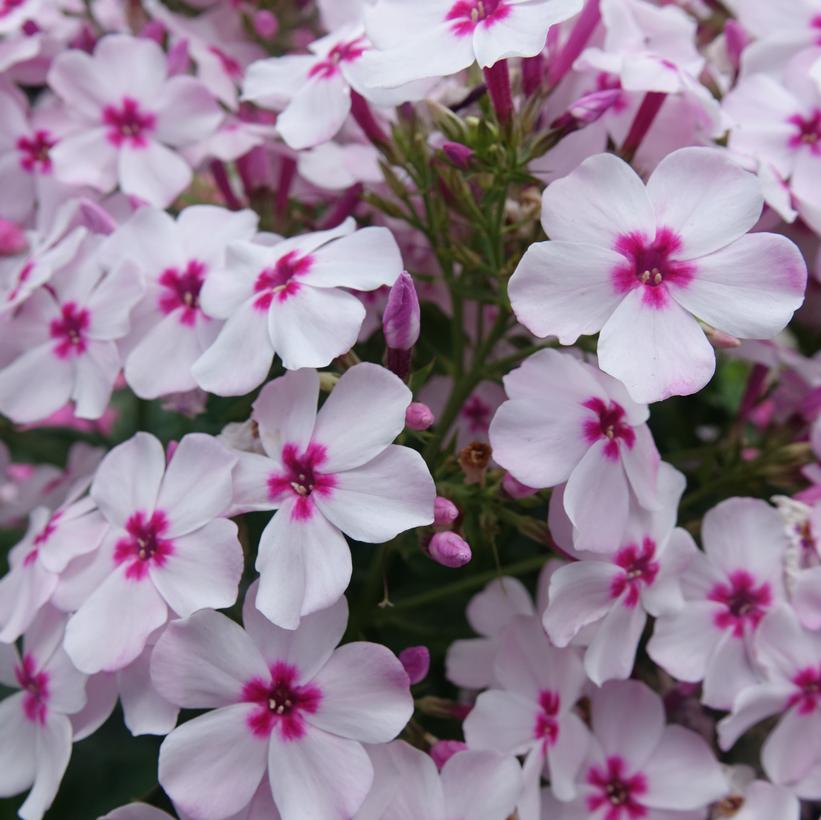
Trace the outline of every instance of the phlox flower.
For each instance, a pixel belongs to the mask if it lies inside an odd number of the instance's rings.
[[[631,500],[648,510],[658,506],[657,479],[659,456],[647,425],[648,408],[632,401],[620,383],[571,355],[553,350],[542,350],[532,356],[503,379],[509,400],[500,406],[489,428],[494,459],[518,480],[531,487],[550,487],[566,482],[563,505],[575,529],[575,548],[610,552],[626,528]]]
[[[732,706],[732,712],[717,725],[721,749],[728,750],[744,732],[765,718],[778,714],[778,722],[762,745],[761,760],[765,773],[775,783],[784,786],[801,798],[815,800],[821,798],[821,748],[818,741],[821,728],[821,643],[818,633],[803,630],[789,606],[781,605],[770,610],[761,621],[755,640],[757,655],[766,673],[763,680],[753,682],[739,693]]]
[[[680,609],[684,603],[680,586],[680,575],[689,563],[696,548],[691,536],[684,529],[674,528],[675,514],[685,483],[683,476],[663,462],[659,471],[660,509],[653,513],[633,513],[617,549],[606,556],[587,552],[575,552],[570,545],[557,540],[562,548],[580,560],[560,566],[550,578],[549,603],[543,617],[544,627],[554,644],[560,647],[566,646],[586,627],[590,636],[584,656],[584,668],[589,678],[597,685],[614,678],[624,679],[630,676],[641,636],[646,625],[648,613],[654,617]]]
[[[234,510],[278,510],[261,534],[256,564],[261,577],[257,606],[277,625],[291,629],[298,627],[300,617],[331,605],[345,591],[352,573],[351,554],[343,533],[359,541],[381,544],[405,530],[432,523],[435,487],[424,461],[414,449],[390,444],[404,427],[404,416],[412,394],[396,376],[375,364],[363,363],[350,368],[341,377],[318,413],[316,409],[319,392],[319,375],[313,370],[292,371],[268,384],[259,395],[253,410],[265,456],[241,452],[235,474]]]
[[[126,351],[124,373],[127,382],[138,396],[148,399],[194,389],[197,385],[191,373],[192,365],[214,341],[223,323],[203,312],[200,296],[204,283],[213,272],[224,268],[227,243],[237,240],[250,240],[256,229],[258,216],[249,210],[234,212],[212,205],[195,205],[181,211],[176,219],[161,210],[150,207],[141,208],[107,242],[106,259],[114,267],[127,260],[142,275],[146,287],[144,295],[132,315],[132,330],[124,344]]]
[[[755,770],[746,765],[737,765],[730,768],[726,773],[728,784],[728,792],[716,805],[715,810],[719,817],[729,817],[736,820],[800,820],[801,808],[798,798],[787,789],[762,779],[756,779]]]
[[[272,244],[236,242],[229,244],[225,268],[208,277],[201,292],[201,305],[208,315],[227,320],[215,342],[193,366],[193,376],[203,389],[221,395],[242,395],[263,383],[276,354],[287,369],[324,366],[354,346],[366,312],[360,300],[343,288],[367,291],[393,284],[403,269],[397,244],[387,227],[368,227],[355,232],[354,219],[348,219],[338,227],[291,238]]]
[[[61,141],[50,153],[57,178],[74,185],[88,185],[106,193],[119,186],[120,190],[160,207],[165,207],[188,186],[192,177],[191,168],[177,150],[204,138],[215,130],[223,116],[213,97],[197,79],[185,76],[167,77],[166,56],[153,40],[113,34],[101,38],[91,56],[79,50],[64,51],[56,58],[48,75],[49,86],[68,106],[82,126],[80,131]]]
[[[570,800],[576,796],[576,776],[587,752],[589,732],[573,708],[581,696],[586,678],[576,649],[559,649],[553,646],[536,619],[517,619],[504,632],[502,645],[496,657],[495,676],[501,686],[482,692],[464,722],[464,735],[469,748],[494,750],[506,754],[524,755],[524,791],[518,804],[521,820],[535,820],[538,816],[541,773],[550,780],[552,790],[559,799]]]
[[[662,159],[645,186],[628,164],[609,153],[592,156],[566,177],[551,184],[543,193],[542,224],[551,241],[534,244],[526,252],[509,283],[510,300],[518,319],[538,337],[556,335],[562,344],[573,344],[579,336],[599,332],[598,353],[600,368],[624,383],[634,401],[650,402],[698,391],[711,379],[715,368],[715,353],[695,317],[735,337],[765,339],[779,334],[803,300],[807,269],[798,248],[784,236],[766,233],[747,234],[761,214],[762,202],[757,180],[716,148],[683,148]]]
[[[514,758],[489,751],[462,750],[457,752],[447,760],[439,772],[432,757],[402,741],[367,748],[374,767],[374,785],[364,805],[354,816],[354,820],[435,820],[505,820],[512,815],[521,787],[521,770]]]
[[[750,498],[731,498],[720,503],[704,516],[702,528],[703,552],[695,552],[680,580],[686,604],[676,613],[663,614],[657,620],[647,651],[653,661],[679,680],[691,682],[703,681],[703,703],[714,708],[730,708],[737,693],[755,681],[758,673],[753,640],[760,622],[770,608],[784,600],[784,562],[788,544],[779,513],[764,501]]]
[[[226,607],[234,603],[244,562],[235,524],[222,517],[232,500],[231,471],[237,459],[211,436],[194,433],[183,437],[167,466],[161,443],[149,433],[139,433],[114,449],[100,463],[89,493],[111,528],[95,559],[102,565],[102,580],[67,623],[65,646],[75,664],[85,672],[114,671],[132,662],[143,650],[150,635],[170,618],[170,612],[182,616],[207,606]]]
[[[82,710],[86,701],[85,687],[87,678],[74,667],[62,647],[64,618],[52,609],[45,609],[24,636],[21,657],[13,645],[0,644],[0,684],[18,691],[0,701],[0,796],[9,797],[31,788],[28,797],[19,810],[19,816],[25,820],[40,820],[54,799],[70,758],[74,732],[70,718]]]
[[[163,696],[181,707],[213,710],[178,727],[165,740],[160,750],[159,781],[181,812],[192,820],[219,820],[233,816],[250,802],[263,780],[268,780],[281,820],[329,820],[353,816],[366,797],[373,781],[373,767],[362,743],[383,743],[395,738],[413,712],[408,678],[398,659],[383,646],[360,641],[336,648],[346,628],[348,609],[344,597],[329,608],[306,617],[296,631],[287,631],[270,624],[255,607],[255,586],[250,589],[243,608],[244,629],[221,614],[207,609],[168,626],[153,652],[151,671],[153,682]]]

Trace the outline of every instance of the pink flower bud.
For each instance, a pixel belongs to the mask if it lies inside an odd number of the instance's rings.
[[[266,10],[258,10],[253,17],[253,27],[257,35],[264,39],[270,39],[276,36],[279,29],[279,23],[277,17],[273,12]]]
[[[436,496],[434,503],[434,525],[440,527],[448,527],[456,521],[459,515],[459,511],[455,504],[447,498],[440,496]]]
[[[387,346],[399,350],[410,350],[419,338],[420,326],[420,310],[418,298],[412,277],[408,272],[403,271],[391,288],[383,316],[383,329]]]
[[[733,19],[728,19],[725,24],[724,31],[727,53],[731,63],[737,71],[740,64],[741,54],[748,44],[750,40],[748,33],[738,21]]]
[[[520,482],[509,473],[505,473],[502,482],[502,487],[509,497],[516,499],[526,498],[538,492],[538,490]]]
[[[430,665],[430,657],[429,650],[423,645],[407,647],[399,653],[398,657],[406,672],[412,685],[420,682],[427,676]]]
[[[470,562],[472,554],[469,544],[459,535],[451,531],[443,531],[434,534],[428,546],[428,551],[431,558],[441,565],[452,568],[459,568]]]
[[[622,94],[621,88],[608,88],[601,90],[594,91],[584,95],[577,100],[561,115],[552,124],[553,128],[568,132],[577,130],[596,121],[616,103]]]
[[[448,760],[455,754],[467,749],[467,745],[463,742],[455,740],[440,740],[433,744],[430,750],[430,755],[434,761],[438,769],[441,769]]]
[[[162,22],[158,20],[149,20],[143,27],[139,35],[141,38],[150,39],[161,45],[166,32],[166,29]]]
[[[432,411],[426,404],[419,402],[413,402],[407,407],[405,418],[405,424],[410,430],[419,431],[428,429],[435,422],[435,417]]]
[[[0,256],[11,256],[19,254],[23,252],[27,249],[28,245],[25,234],[21,227],[15,223],[4,219],[0,219]]]
[[[443,152],[451,163],[461,169],[466,170],[469,168],[471,160],[475,152],[470,148],[460,143],[448,141],[441,146]]]

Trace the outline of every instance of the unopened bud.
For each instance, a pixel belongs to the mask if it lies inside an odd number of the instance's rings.
[[[429,650],[423,645],[407,647],[399,653],[398,657],[404,668],[412,685],[420,682],[427,676],[430,665],[430,657]]]
[[[459,518],[459,509],[452,501],[442,496],[436,496],[434,503],[434,525],[438,527],[449,527]]]
[[[253,26],[254,30],[258,36],[264,39],[270,39],[276,36],[279,29],[279,23],[275,13],[265,9],[256,11],[253,17]]]
[[[529,486],[524,484],[519,481],[509,473],[505,473],[502,482],[502,487],[507,495],[514,499],[519,499],[531,496],[538,492],[538,489]]]
[[[13,256],[22,253],[27,249],[28,245],[24,231],[20,226],[13,222],[4,219],[0,219],[0,256]]]
[[[166,33],[166,29],[162,22],[158,20],[148,20],[140,31],[139,37],[152,40],[161,46]]]
[[[451,163],[461,170],[467,170],[470,166],[472,158],[475,152],[470,148],[460,143],[448,141],[441,146],[442,151]]]
[[[452,568],[459,568],[470,562],[472,554],[469,544],[459,535],[451,531],[435,532],[428,546],[428,551],[431,558],[441,565]]]
[[[455,740],[439,740],[430,748],[430,756],[434,761],[438,769],[441,769],[448,760],[455,754],[467,749],[467,745],[463,742]]]
[[[391,288],[383,315],[383,330],[387,349],[387,367],[402,379],[406,379],[410,371],[411,350],[419,337],[420,325],[420,306],[413,280],[409,273],[403,271]]]
[[[582,96],[577,100],[551,124],[551,128],[567,132],[575,131],[596,121],[618,101],[622,93],[621,88],[611,88],[591,92]]]
[[[750,37],[744,28],[737,20],[730,18],[725,22],[724,31],[726,48],[728,57],[734,69],[737,71],[740,65],[741,55],[743,51],[750,42]]]
[[[457,460],[465,475],[465,484],[480,483],[484,480],[484,476],[491,458],[492,449],[487,443],[479,442],[472,442],[458,452]]]
[[[419,402],[412,402],[407,408],[405,416],[405,424],[408,429],[416,431],[420,431],[428,429],[435,422],[435,417],[432,411],[426,404]]]

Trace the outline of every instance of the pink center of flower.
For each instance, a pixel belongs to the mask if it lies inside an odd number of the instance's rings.
[[[460,412],[461,417],[466,420],[468,428],[471,433],[486,433],[489,428],[490,419],[492,412],[492,408],[479,397],[473,394],[465,403]]]
[[[195,322],[199,311],[199,296],[204,281],[206,266],[197,260],[190,260],[182,271],[175,268],[169,268],[163,271],[158,280],[163,289],[159,299],[159,308],[163,313],[168,314],[180,308],[179,320],[181,324],[192,326]]]
[[[559,733],[559,727],[557,717],[560,705],[560,697],[558,693],[548,690],[542,690],[539,695],[539,712],[537,713],[534,731],[535,738],[542,741],[545,747],[555,744]]]
[[[165,514],[160,510],[155,510],[151,517],[140,511],[135,513],[127,520],[125,529],[128,535],[115,543],[114,560],[117,565],[127,562],[126,577],[133,580],[141,580],[146,577],[151,564],[162,567],[173,552],[173,541],[162,537],[169,527],[169,523]]]
[[[74,302],[67,302],[62,306],[60,318],[52,320],[50,324],[50,337],[55,340],[54,353],[58,358],[65,359],[73,355],[79,356],[84,353],[87,347],[86,333],[90,323],[90,315],[87,309],[79,308]]]
[[[721,629],[732,628],[734,637],[740,637],[744,635],[746,624],[754,630],[773,601],[769,584],[764,582],[757,586],[755,578],[745,570],[736,570],[729,577],[729,582],[716,584],[707,596],[709,600],[723,604],[725,608],[717,613],[713,622]]]
[[[328,496],[336,485],[336,480],[333,475],[320,472],[318,469],[327,459],[326,447],[312,442],[300,456],[297,445],[288,442],[283,448],[281,457],[285,472],[272,474],[267,478],[269,498],[280,503],[288,497],[296,498],[296,503],[293,509],[292,518],[299,520],[308,520],[312,515],[314,503],[313,495]]]
[[[50,150],[57,142],[47,130],[38,130],[30,137],[20,137],[17,141],[16,146],[20,154],[20,166],[29,173],[37,172],[46,174],[50,172],[52,165],[50,157]]]
[[[640,551],[638,545],[630,544],[623,547],[615,554],[614,563],[624,570],[623,574],[616,576],[611,583],[611,595],[614,599],[618,598],[626,591],[624,605],[630,608],[635,607],[639,600],[639,595],[642,585],[649,586],[653,584],[661,567],[655,559],[656,544],[652,539],[644,537]]]
[[[255,678],[245,683],[242,693],[242,702],[259,704],[247,719],[248,727],[255,736],[267,739],[276,727],[281,739],[285,741],[297,740],[304,736],[305,730],[304,714],[316,713],[323,697],[319,686],[311,683],[300,685],[298,681],[298,670],[292,665],[282,662],[276,662],[270,669],[270,681]]]
[[[296,251],[290,251],[277,261],[274,267],[264,269],[258,276],[254,286],[254,291],[259,294],[254,301],[254,306],[261,310],[267,310],[276,296],[277,301],[282,302],[299,291],[300,285],[298,278],[305,275],[310,269],[313,259],[310,255],[300,257]]]
[[[692,279],[694,274],[694,266],[690,263],[671,258],[682,248],[681,238],[672,230],[660,227],[651,243],[645,236],[637,232],[618,236],[615,245],[615,250],[626,258],[626,263],[618,266],[611,272],[615,292],[625,294],[638,287],[642,288],[642,301],[653,308],[664,308],[668,302],[667,286],[685,287]]]
[[[324,80],[333,76],[339,71],[339,64],[346,62],[355,62],[367,49],[364,38],[360,37],[348,42],[342,42],[335,45],[323,59],[312,66],[307,76],[312,77],[318,76]]]
[[[458,36],[466,36],[471,34],[480,22],[488,28],[507,17],[511,10],[510,3],[505,0],[457,0],[450,9],[445,18],[446,21],[451,21],[451,31]]]
[[[48,684],[49,676],[45,671],[35,672],[35,662],[33,656],[26,654],[22,660],[22,664],[15,668],[15,674],[20,687],[25,693],[23,700],[23,711],[28,720],[44,724],[47,716],[47,704],[49,695]]]
[[[821,669],[805,668],[796,674],[792,680],[799,691],[790,697],[788,707],[797,706],[799,713],[803,715],[810,714],[818,707],[821,696]]]
[[[621,758],[616,756],[607,758],[606,769],[591,767],[587,776],[587,783],[594,788],[594,792],[587,797],[587,805],[590,812],[602,810],[601,820],[636,820],[647,816],[647,809],[636,799],[647,792],[647,780],[641,772],[629,777],[624,773],[625,763]]]
[[[594,417],[585,419],[583,423],[583,430],[586,440],[591,444],[602,439],[607,439],[604,452],[607,457],[615,461],[619,456],[621,442],[629,449],[635,444],[635,433],[632,427],[625,422],[625,411],[619,404],[613,401],[606,403],[599,398],[595,397],[583,402],[583,406],[594,413]]]
[[[111,105],[105,107],[103,111],[103,123],[109,127],[107,137],[115,146],[119,147],[126,143],[132,148],[143,147],[147,144],[146,135],[155,128],[156,118],[153,113],[141,110],[138,102],[129,97],[124,97],[118,107]]]
[[[789,147],[797,149],[806,147],[815,155],[821,155],[821,110],[815,109],[808,118],[798,114],[789,117],[788,122],[795,127],[795,131],[789,138]]]

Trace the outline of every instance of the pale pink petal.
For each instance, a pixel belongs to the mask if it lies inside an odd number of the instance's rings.
[[[129,664],[141,653],[150,634],[165,622],[168,616],[167,606],[149,579],[133,580],[126,577],[126,564],[116,568],[69,620],[66,628],[65,649],[78,669],[90,674],[101,671],[113,671]]]
[[[50,152],[55,178],[68,185],[87,185],[104,193],[109,192],[116,187],[118,175],[118,153],[116,148],[108,138],[105,129],[101,127],[81,132],[60,141]]]
[[[322,468],[332,473],[347,470],[366,464],[385,450],[404,428],[405,412],[412,398],[410,391],[401,380],[388,370],[372,363],[360,363],[351,368],[341,377],[317,416],[314,434],[315,440],[327,448],[327,460]]]
[[[605,324],[599,338],[598,351],[600,367],[607,373],[622,381],[635,401],[646,403],[659,401],[674,395],[689,395],[703,388],[711,378],[715,369],[715,353],[697,321],[668,296],[668,303],[661,307],[644,302],[643,288],[636,288],[626,296]]]
[[[590,738],[588,729],[579,717],[574,712],[569,712],[560,718],[557,738],[555,744],[547,746],[547,758],[550,775],[551,790],[560,800],[572,800],[576,793],[575,780],[587,754]]]
[[[502,577],[490,582],[483,590],[471,598],[466,609],[466,618],[473,630],[481,635],[492,636],[500,633],[506,625],[519,615],[529,616],[536,614],[530,594],[520,580],[510,577]]]
[[[19,423],[29,423],[46,418],[68,402],[74,385],[74,366],[70,361],[61,359],[54,354],[52,344],[46,344],[28,350],[0,371],[0,412]]]
[[[672,297],[687,310],[711,325],[740,338],[770,339],[780,332],[792,318],[793,313],[803,302],[806,283],[806,267],[798,247],[784,236],[765,233],[754,233],[740,238],[727,247],[697,259],[694,278],[684,286],[671,288]]]
[[[682,246],[676,253],[681,259],[693,259],[723,248],[749,231],[759,218],[763,204],[759,183],[756,177],[743,169],[730,158],[726,150],[697,147],[686,147],[667,155],[658,165],[647,183],[647,193],[655,209],[658,226],[670,229],[681,238]]]
[[[347,352],[356,342],[366,311],[361,301],[350,293],[334,288],[316,288],[301,283],[297,292],[280,301],[274,298],[268,314],[268,327],[271,340],[286,369],[327,366],[334,358]]]
[[[446,658],[446,678],[458,686],[473,689],[481,689],[491,685],[493,678],[494,661],[499,645],[497,639],[480,639],[455,640],[449,647]]]
[[[523,754],[539,743],[535,732],[538,712],[537,702],[514,692],[491,689],[479,694],[475,704],[464,721],[463,728],[466,741],[470,749],[488,749],[515,755]]]
[[[19,692],[0,701],[0,734],[5,740],[0,745],[0,796],[9,797],[18,794],[31,786],[34,781],[37,770],[37,763],[35,755],[35,744],[36,728],[25,715],[23,703],[24,693]],[[14,742],[8,742],[13,738]]]
[[[672,615],[665,615],[656,620],[653,634],[646,649],[652,660],[673,676],[681,680],[696,682],[703,679],[710,658],[722,634],[715,624],[716,613],[721,610],[721,605],[705,601],[690,601],[682,612]]]
[[[47,715],[45,722],[37,729],[35,750],[36,764],[36,776],[32,787],[25,801],[18,811],[18,816],[24,820],[39,820],[53,802],[70,759],[72,746],[72,728],[67,716],[53,713]]]
[[[98,119],[102,108],[110,99],[110,92],[106,85],[105,78],[100,72],[91,56],[78,49],[74,49],[63,52],[55,59],[48,76],[48,86],[81,115],[91,120]]]
[[[198,432],[184,436],[175,451],[164,476],[155,505],[167,514],[169,521],[167,535],[171,538],[194,531],[225,512],[231,502],[232,494],[231,471],[237,460],[236,456],[213,437]]]
[[[362,291],[368,291],[393,284],[403,269],[399,248],[390,230],[383,227],[366,227],[321,248],[312,255],[312,263],[305,280],[315,287],[347,287]]]
[[[544,349],[530,356],[518,367],[503,377],[505,390],[509,398],[515,400],[529,400],[537,405],[548,398],[562,403],[556,406],[569,409],[580,405],[591,397],[607,399],[606,387],[602,383],[596,369],[580,361],[576,356],[553,349]],[[635,423],[626,405],[631,423]],[[581,419],[582,415],[577,413],[577,418]]]
[[[154,98],[167,80],[166,57],[161,47],[149,38],[139,38],[118,34],[112,34],[99,40],[94,52],[94,66],[99,75],[105,78],[105,87],[108,94],[118,98],[124,95],[144,95],[149,98]],[[138,65],[142,68],[138,73],[133,68]]]
[[[260,440],[267,453],[273,458],[279,458],[284,444],[294,444],[301,453],[308,447],[313,433],[317,415],[317,404],[319,396],[319,376],[313,369],[303,369],[289,372],[265,385],[253,405],[253,419],[258,423]]]
[[[91,735],[99,729],[112,714],[117,704],[118,696],[117,677],[115,673],[103,672],[87,678],[87,683],[85,687],[86,703],[84,707],[70,716],[72,726],[74,743]]]
[[[293,97],[295,93],[306,81],[310,70],[318,59],[313,55],[287,55],[283,57],[266,59],[256,61],[249,66],[243,80],[243,99],[253,102],[261,106],[276,109],[283,109]]]
[[[760,671],[758,665],[754,660],[747,641],[736,637],[731,630],[727,630],[720,640],[708,663],[705,673],[702,694],[702,701],[705,705],[718,709],[730,709],[736,696],[745,689],[757,683],[760,679]]]
[[[165,468],[165,456],[162,445],[153,435],[140,431],[132,438],[110,451],[99,465],[89,493],[108,520],[122,527],[133,513],[140,511],[147,513],[153,512]]]
[[[97,342],[93,341],[88,344],[86,353],[77,360],[75,370],[75,383],[72,395],[75,405],[74,412],[77,418],[88,419],[97,419],[103,416],[108,405],[115,382],[120,369],[120,358],[116,343],[109,341]]]
[[[276,126],[285,143],[291,148],[296,151],[315,146],[328,141],[335,136],[344,123],[350,111],[350,89],[340,72],[334,72],[330,77],[320,73],[311,78],[297,91],[285,109],[277,118]]]
[[[587,159],[569,175],[552,183],[544,192],[542,204],[542,224],[549,239],[577,243],[587,243],[606,248],[613,248],[619,235],[637,232],[649,237],[655,237],[656,224],[655,215],[641,179],[629,165],[612,154],[599,154]]]
[[[794,691],[792,684],[780,683],[762,683],[743,691],[735,700],[732,713],[723,718],[717,725],[717,729],[720,748],[725,751],[730,749],[741,735],[753,726],[763,720],[786,709],[790,698]]]
[[[166,207],[191,183],[192,175],[190,166],[177,152],[150,138],[144,146],[134,147],[126,145],[120,149],[118,159],[118,174],[120,187],[123,192],[140,198],[152,205],[162,208]]]
[[[101,817],[100,820],[171,820],[171,816],[157,808],[144,803],[135,802],[118,808]]]
[[[335,485],[327,496],[316,494],[316,506],[331,523],[353,539],[369,543],[382,543],[409,529],[433,523],[433,508],[436,489],[425,462],[417,451],[396,445],[389,445],[381,454],[364,465],[335,475]]]
[[[278,736],[273,737],[269,747],[268,773],[274,799],[283,820],[324,820],[328,818],[348,818],[354,815],[363,802],[372,784],[373,769],[367,754],[359,743],[334,736],[311,726],[297,742],[281,741]]]
[[[815,630],[821,628],[821,565],[800,571],[793,582],[792,591],[792,604],[803,625],[808,629]]]
[[[154,686],[150,674],[150,664],[153,647],[148,647],[134,662],[117,673],[117,679],[123,712],[124,723],[133,736],[138,736],[146,734],[157,735],[165,735],[172,731],[177,721],[178,711],[177,707],[161,696]]]
[[[256,706],[252,704],[237,704],[217,709],[187,722],[168,735],[160,748],[159,765],[159,781],[180,812],[199,820],[223,820],[248,805],[262,780],[266,767],[267,739],[258,737],[249,727],[247,722]]]
[[[264,678],[268,673],[266,664],[253,642],[241,627],[221,613],[205,610],[182,620],[176,620],[169,623],[154,648],[151,658],[151,679],[158,692],[169,702],[184,708],[213,708],[235,703],[240,699],[244,684],[255,678]]]
[[[164,82],[155,103],[156,109],[156,131],[158,140],[171,146],[183,146],[204,139],[216,130],[223,118],[220,107],[205,86],[196,78],[185,76],[176,76]]]
[[[579,336],[597,333],[623,297],[613,286],[611,273],[624,263],[621,255],[607,248],[561,241],[533,243],[526,251],[509,281],[508,292],[516,318],[535,335],[541,338],[556,335],[562,344],[573,344]]]
[[[615,679],[627,679],[631,675],[640,638],[647,620],[646,614],[640,605],[628,606],[621,600],[605,617],[598,627],[594,637],[585,654],[584,665],[589,678],[596,686],[601,686],[605,681]]]
[[[143,294],[144,288],[138,269],[131,263],[124,263],[106,275],[88,297],[87,306],[91,313],[91,321],[89,329],[89,337],[99,340],[110,340],[119,339],[128,333],[130,325],[130,313]]]
[[[0,580],[0,641],[9,643],[17,640],[26,630],[41,608],[51,599],[58,582],[58,576],[45,568],[38,559],[28,564],[24,563],[13,569]]]
[[[651,433],[646,425],[634,428],[636,438],[632,447],[622,447],[620,452],[622,464],[634,494],[640,505],[646,510],[656,510],[660,508],[661,502],[659,495],[659,473],[660,457]]]
[[[75,666],[63,648],[58,646],[43,667],[53,684],[53,690],[49,695],[49,705],[54,711],[64,714],[74,714],[80,711],[86,704],[86,688],[87,676],[81,673]],[[63,614],[57,614],[56,620],[59,637],[64,621]],[[45,657],[41,651],[40,657]]]
[[[761,760],[767,776],[775,783],[784,784],[792,783],[802,778],[818,760],[821,755],[821,717],[816,710],[808,715],[802,713],[797,709],[790,709],[781,718],[764,743],[761,753]]]
[[[468,750],[456,754],[445,763],[441,773],[441,780],[445,801],[445,817],[459,817],[468,820],[494,820],[512,815],[522,784],[521,769],[515,760],[510,757],[487,751],[476,752]]]
[[[413,712],[413,702],[409,689],[410,685],[407,674],[396,656],[385,647],[374,643],[353,642],[336,649],[312,681],[323,693],[317,713],[305,716],[308,722],[332,734],[370,743],[383,743],[393,739],[405,727]]]
[[[279,502],[271,500],[267,482],[270,475],[278,470],[279,462],[257,453],[250,453],[235,451],[238,458],[237,464],[232,474],[233,488],[233,504],[230,511],[232,515],[239,512],[260,511],[270,510],[279,506]]]

